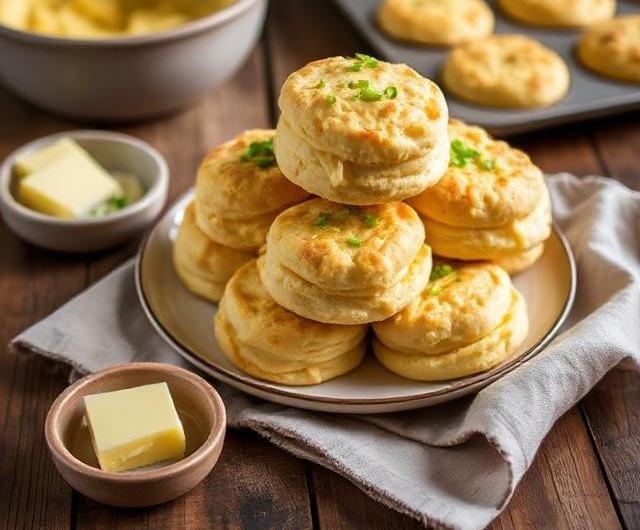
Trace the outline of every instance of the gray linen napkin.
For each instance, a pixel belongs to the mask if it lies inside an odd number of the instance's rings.
[[[435,528],[475,530],[485,527],[505,506],[554,421],[589,391],[605,373],[625,357],[640,358],[640,195],[611,180],[594,177],[579,179],[565,173],[548,178],[556,219],[571,243],[577,259],[579,279],[576,304],[566,329],[544,352],[474,396],[423,410],[375,416],[343,416],[303,411],[261,401],[217,383],[228,409],[229,426],[251,428],[281,447],[342,474],[374,498]],[[131,361],[158,361],[186,365],[154,332],[138,304],[134,288],[133,267],[131,261],[39,323],[19,335],[11,344],[17,350],[34,352],[72,365],[77,372],[84,373]]]

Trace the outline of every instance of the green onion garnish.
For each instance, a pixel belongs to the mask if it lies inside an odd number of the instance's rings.
[[[313,88],[318,89],[324,88],[325,86],[325,81],[322,79],[321,78],[318,82]]]
[[[270,167],[276,164],[275,154],[273,148],[273,138],[260,142],[255,141],[250,143],[250,144],[241,155],[240,159],[244,162],[252,162],[262,169]]]
[[[477,168],[486,171],[493,171],[495,168],[495,159],[482,159],[480,155],[482,154],[468,145],[461,140],[455,138],[450,145],[450,161],[449,165],[460,168],[465,168],[469,160],[473,160]]]
[[[119,197],[115,197],[115,196],[110,198],[102,204],[93,209],[89,214],[90,216],[95,217],[104,215],[118,211],[124,208],[128,204],[127,199],[123,196]]]
[[[369,102],[378,101],[386,99],[395,99],[399,93],[395,86],[389,86],[383,92],[378,91],[371,87],[369,81],[363,79],[356,82],[354,80],[348,84],[348,88],[358,90],[354,97]]]
[[[347,245],[351,247],[359,247],[362,245],[362,241],[356,236],[350,236],[346,241]]]
[[[372,215],[365,215],[364,220],[365,223],[367,227],[372,228],[378,225],[379,221],[379,217]]]
[[[453,267],[448,264],[441,264],[443,265],[438,265],[433,268],[430,275],[430,281],[434,281],[444,277],[448,275],[453,271]]]
[[[328,105],[332,105],[336,102],[336,98],[334,94],[332,93],[331,93],[326,96],[326,101]]]
[[[363,66],[372,69],[377,68],[378,64],[378,60],[371,56],[365,54],[359,53],[355,53],[355,60],[356,62],[351,65],[350,70],[355,72],[359,72]]]
[[[481,168],[487,171],[493,171],[495,168],[495,159],[491,158],[493,159],[487,159],[483,160],[480,164]]]
[[[437,296],[442,293],[442,289],[438,287],[434,287],[430,289],[428,293],[431,296]]]
[[[327,212],[321,212],[317,218],[314,224],[319,227],[325,227],[331,216],[331,213]]]

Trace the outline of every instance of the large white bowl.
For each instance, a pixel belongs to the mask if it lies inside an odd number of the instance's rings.
[[[0,167],[0,211],[7,225],[21,238],[35,245],[48,249],[67,252],[91,252],[111,247],[124,242],[146,229],[157,217],[166,203],[169,180],[168,166],[161,154],[147,143],[127,135],[112,132],[87,130],[63,132],[38,139],[23,146],[7,157]],[[45,215],[25,207],[16,200],[13,194],[14,165],[17,157],[40,149],[64,137],[72,138],[108,170],[129,173],[139,178],[146,191],[138,201],[116,212],[95,218],[65,219]]]
[[[225,9],[167,31],[140,36],[100,39],[76,39],[56,37],[21,31],[0,25],[0,80],[12,91],[29,102],[53,112],[76,118],[107,120],[128,120],[157,115],[186,106],[234,73],[246,59],[259,37],[266,12],[267,0],[239,0]]]

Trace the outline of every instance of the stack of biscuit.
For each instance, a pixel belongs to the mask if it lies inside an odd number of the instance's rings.
[[[230,159],[228,143],[209,155],[200,169],[193,213],[204,238],[249,254],[264,242],[258,257],[241,266],[227,283],[215,320],[215,335],[222,351],[233,364],[256,378],[288,385],[316,384],[353,370],[366,355],[369,323],[375,332],[373,351],[383,365],[400,376],[423,380],[449,379],[484,371],[508,359],[523,341],[528,331],[526,304],[503,267],[518,271],[537,259],[549,234],[550,205],[542,174],[523,153],[490,138],[483,130],[449,119],[446,104],[438,87],[406,66],[389,64],[359,53],[355,58],[335,57],[311,63],[286,79],[278,102],[282,111],[273,142],[278,167],[289,186],[265,189],[261,182],[231,178],[238,170],[238,149]],[[261,209],[256,206],[263,195],[270,206]],[[225,272],[241,264],[230,260]]]
[[[173,258],[176,272],[185,285],[194,293],[212,301],[220,300],[226,284],[235,271],[256,256],[265,239],[266,234],[272,221],[282,210],[307,198],[308,194],[285,178],[277,166],[272,146],[274,130],[247,130],[239,136],[215,148],[206,156],[198,170],[195,199],[186,209],[174,246]]]
[[[408,201],[422,216],[426,231],[426,240],[436,255],[461,260],[488,260],[500,265],[513,275],[533,264],[543,253],[545,240],[551,235],[551,204],[542,173],[525,153],[490,137],[481,127],[471,126],[457,120],[451,120],[449,127],[451,142],[451,158],[449,167],[440,181],[434,186]]]
[[[282,111],[273,144],[279,167],[289,180],[317,197],[283,211],[271,225],[262,255],[235,274],[225,292],[215,321],[215,333],[222,350],[233,363],[257,378],[288,384],[310,384],[346,373],[360,363],[366,350],[367,324],[388,318],[406,306],[428,283],[432,264],[431,251],[424,241],[424,226],[416,212],[400,199],[408,198],[435,184],[448,164],[447,106],[438,87],[405,65],[386,64],[364,54],[352,58],[336,57],[314,62],[289,76],[282,88],[279,104]]]

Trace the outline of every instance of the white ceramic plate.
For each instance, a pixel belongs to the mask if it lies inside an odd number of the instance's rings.
[[[490,371],[470,377],[437,383],[412,381],[395,375],[384,368],[371,355],[355,370],[341,377],[313,386],[292,387],[265,382],[247,375],[229,362],[218,347],[213,334],[213,319],[218,307],[190,293],[180,282],[174,271],[172,263],[172,246],[186,206],[193,199],[190,191],[178,201],[157,224],[142,245],[138,257],[136,269],[137,290],[144,310],[158,333],[183,357],[211,376],[252,395],[289,406],[328,412],[355,413],[378,413],[414,409],[448,401],[479,390],[512,370],[541,351],[557,332],[572,306],[576,283],[576,270],[571,250],[562,234],[555,228],[542,257],[535,265],[514,278],[514,282],[527,301],[530,318],[530,333],[512,361]]]

